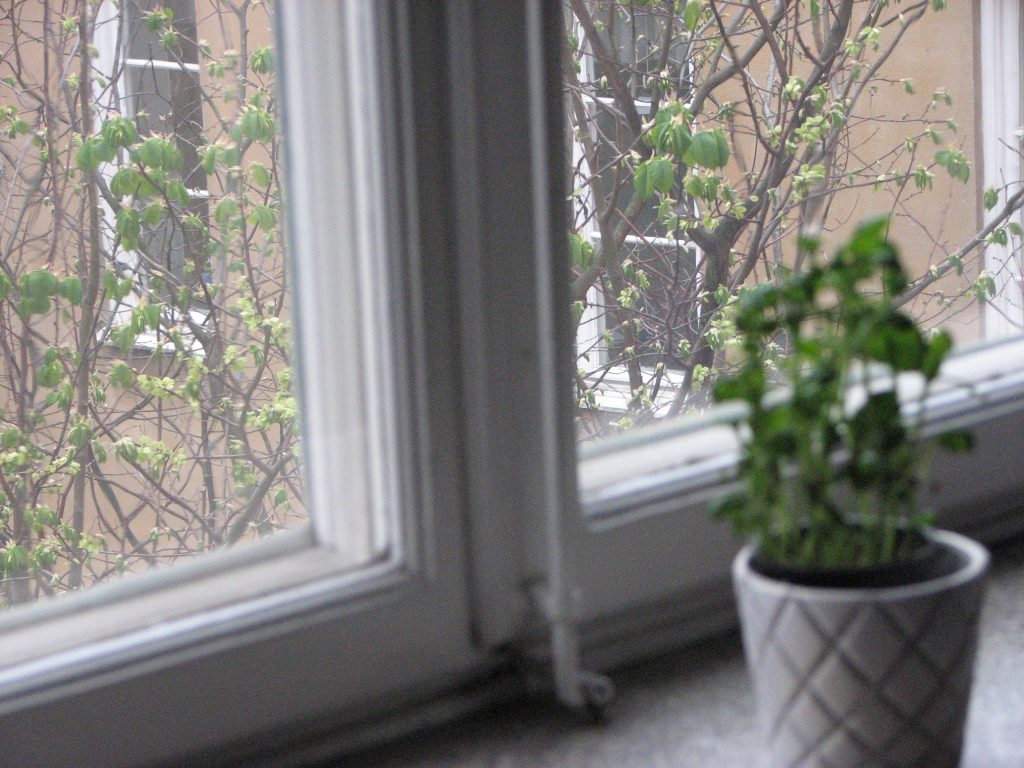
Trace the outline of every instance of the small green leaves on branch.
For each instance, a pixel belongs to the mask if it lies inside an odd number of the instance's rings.
[[[635,170],[634,181],[634,187],[637,194],[642,200],[649,199],[656,190],[666,195],[671,189],[675,180],[675,167],[667,157],[657,156],[639,164]]]
[[[108,146],[116,149],[129,147],[139,139],[134,122],[128,117],[115,116],[105,121],[101,129],[101,136]]]
[[[593,245],[580,235],[576,233],[570,233],[569,240],[569,249],[572,263],[574,267],[581,269],[587,269],[593,264],[594,254]]]
[[[46,268],[31,271],[21,276],[18,285],[21,298],[17,309],[23,317],[47,314],[51,308],[51,298],[63,298],[73,305],[80,304],[84,295],[81,279],[73,275],[62,279]],[[10,280],[3,274],[0,278],[0,299],[11,291]]]
[[[936,163],[945,168],[951,177],[966,183],[970,177],[970,164],[962,152],[955,148],[949,148],[936,151],[934,158]]]
[[[728,162],[730,154],[728,141],[722,129],[717,128],[710,131],[701,131],[693,135],[691,144],[684,157],[684,162],[690,165],[711,169],[723,168]]]
[[[983,204],[986,210],[991,210],[998,204],[999,196],[997,191],[994,188],[990,187],[984,191],[983,198]]]
[[[658,111],[650,130],[645,136],[645,141],[659,152],[673,155],[678,160],[682,160],[691,144],[692,136],[690,125],[692,117],[682,104],[678,101],[673,101],[665,105]]]
[[[274,68],[274,61],[273,52],[271,47],[265,47],[254,50],[250,57],[250,68],[255,74],[266,75],[272,73]]]
[[[104,163],[112,161],[116,155],[116,148],[111,145],[101,136],[88,139],[79,148],[76,154],[76,165],[82,172],[87,174],[96,171]]]
[[[181,170],[182,160],[181,152],[173,142],[160,136],[154,136],[146,139],[132,151],[132,160],[147,168],[169,172]]]

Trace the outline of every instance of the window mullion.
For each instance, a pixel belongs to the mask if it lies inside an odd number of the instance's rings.
[[[570,327],[565,240],[565,190],[561,156],[561,102],[557,87],[558,58],[534,50],[542,36],[547,50],[559,51],[556,37],[561,26],[557,4],[491,2],[449,3],[448,27],[452,54],[453,163],[456,176],[455,235],[465,259],[458,274],[466,429],[475,626],[483,643],[496,646],[517,638],[536,616],[527,584],[547,581],[553,552],[564,548],[561,535],[546,517],[554,504],[562,511],[575,509],[575,453],[572,427],[571,374],[572,331]]]

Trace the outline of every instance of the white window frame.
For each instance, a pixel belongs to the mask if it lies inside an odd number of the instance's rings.
[[[318,362],[303,369],[304,443],[309,494],[320,501],[312,524],[256,544],[20,610],[1,618],[4,667],[0,674],[0,729],[4,734],[4,761],[51,766],[177,764],[195,754],[223,754],[226,745],[248,750],[255,735],[294,733],[296,722],[313,729],[330,712],[337,724],[387,709],[398,697],[436,690],[495,663],[471,642],[464,550],[462,443],[450,440],[447,428],[461,418],[455,394],[438,366],[458,358],[440,341],[427,362],[425,333],[447,340],[451,298],[423,295],[425,279],[443,281],[452,260],[443,240],[422,234],[450,225],[436,214],[418,212],[439,181],[424,174],[443,165],[448,129],[431,97],[412,88],[413,73],[444,66],[441,19],[433,9],[405,9],[403,3],[321,1],[282,4],[280,33],[287,84],[292,249],[303,255],[296,271],[302,358]],[[394,99],[385,106],[368,83],[389,83]],[[340,346],[334,329],[364,328]],[[413,28],[433,43],[410,42]],[[387,550],[381,551],[381,529],[387,529]]]
[[[560,75],[558,5],[537,0],[448,0],[443,7],[395,0],[306,0],[281,6],[292,247],[297,255],[302,353],[304,406],[309,478],[317,509],[314,524],[255,545],[15,612],[0,620],[0,720],[5,762],[15,765],[75,766],[237,764],[302,747],[346,748],[501,697],[509,645],[553,658],[556,685],[564,701],[581,704],[580,657],[599,667],[648,654],[726,625],[734,619],[726,575],[735,544],[725,526],[707,522],[707,501],[734,480],[736,443],[714,413],[597,445],[576,465],[571,389],[573,333],[569,314],[563,200]],[[937,462],[931,493],[945,522],[979,532],[1018,527],[1024,428],[1024,340],[1010,340],[952,359],[931,410],[931,424],[974,426],[979,444],[973,454]],[[379,102],[365,83],[391,84],[395,98]],[[357,535],[342,536],[354,509],[366,524]],[[352,314],[367,291],[389,299]],[[335,344],[339,328],[353,328],[351,346]],[[375,530],[383,526],[391,546],[379,553]],[[350,565],[378,553],[370,567]],[[364,467],[342,477],[337,466]],[[383,348],[375,329],[394,341]]]

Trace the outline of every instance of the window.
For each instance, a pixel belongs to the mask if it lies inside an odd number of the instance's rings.
[[[6,760],[27,765],[183,764],[203,758],[236,763],[297,746],[352,745],[381,733],[411,711],[430,717],[438,700],[453,711],[495,694],[493,687],[470,688],[508,668],[508,647],[551,660],[562,699],[578,705],[587,697],[578,659],[600,666],[658,650],[732,621],[726,569],[735,545],[728,531],[706,521],[706,501],[730,481],[735,445],[730,431],[693,418],[596,444],[576,467],[572,393],[574,329],[568,309],[563,123],[558,58],[544,53],[562,46],[561,10],[549,3],[478,0],[437,4],[310,1],[279,6],[296,289],[313,525],[293,535],[19,613],[3,620],[0,716]],[[937,467],[934,494],[946,519],[978,527],[1012,524],[1019,500],[1024,406],[1020,340],[959,359],[947,375],[975,386],[949,389],[932,416],[977,427],[979,446],[968,459]],[[366,525],[351,529],[353,510]]]
[[[648,649],[730,621],[727,564],[734,545],[726,529],[706,522],[706,505],[729,482],[736,457],[736,435],[716,422],[725,413],[699,410],[676,422],[665,420],[580,449],[579,481],[586,532],[573,542],[583,598],[584,642],[618,626],[648,626]],[[908,124],[912,146],[932,160],[925,164],[919,155],[869,162],[874,146],[851,139],[856,158],[835,177],[835,186],[853,183],[848,197],[837,195],[824,205],[807,196],[790,211],[818,215],[824,236],[841,227],[821,213],[862,218],[877,205],[927,222],[926,195],[917,193],[914,177],[923,166],[921,193],[933,180],[941,218],[918,235],[902,234],[898,238],[917,279],[911,300],[918,316],[952,323],[959,339],[968,342],[979,335],[978,294],[993,295],[983,284],[985,249],[974,247],[982,203],[959,185],[970,148],[961,136],[943,144],[933,125],[947,119],[954,125],[982,125],[968,97],[975,85],[971,75],[959,67],[930,79],[917,71],[901,92],[911,98],[921,86],[926,119]],[[931,501],[944,523],[980,530],[998,526],[1012,507],[1000,472],[1009,470],[1001,451],[1019,455],[1021,440],[1003,429],[997,413],[1018,408],[1022,346],[1019,337],[964,354],[948,366],[948,387],[930,407],[936,423],[960,419],[982,427],[976,434],[987,442],[964,463],[945,458],[936,469]],[[728,183],[736,194],[759,193],[743,178],[787,155],[773,153],[771,130],[783,120],[788,98],[773,54],[764,51],[760,66],[754,66],[718,98],[705,100],[707,129],[717,123],[727,134],[732,162],[745,164],[743,175],[700,168],[692,188],[703,194],[706,181],[716,176],[719,191]],[[718,59],[702,47],[720,40],[718,21],[711,10],[682,20],[678,35],[692,41],[698,62],[720,62],[730,72],[738,58],[756,63],[755,35],[742,34],[733,49]],[[927,58],[930,71],[966,25],[974,24],[970,9],[961,8],[952,16],[939,13],[921,20],[913,55]],[[764,281],[782,267],[794,242],[778,235],[785,219],[773,213],[755,221],[751,237],[757,239],[776,227],[776,234],[761,238],[766,258],[743,278]],[[699,322],[713,332],[712,317],[725,317],[715,292],[741,287],[742,281],[724,284],[702,300]],[[1013,233],[1004,216],[996,216],[1018,187],[1007,189],[1001,187],[990,227],[982,232],[980,242],[1000,226]],[[692,70],[694,107],[721,70]],[[688,230],[702,246],[698,270],[706,270],[715,250],[701,224]],[[571,1],[573,11],[597,13],[616,6],[627,13],[640,3],[588,3]],[[699,217],[728,211],[729,202],[714,194],[700,199]],[[978,504],[961,481],[975,470],[983,480],[975,488],[994,502],[990,509]],[[752,251],[749,241],[738,240],[725,263],[734,271]],[[793,181],[820,159],[821,134],[817,134],[804,165],[793,165]],[[652,145],[634,141],[633,169],[651,162]],[[994,77],[984,84],[993,91],[1007,86],[1015,99],[1017,79]],[[789,193],[800,197],[799,188],[768,190],[781,210]],[[1017,111],[995,141],[1006,141],[1020,122]],[[878,88],[866,113],[883,107],[886,88]],[[937,246],[942,237],[967,244],[959,259],[955,248]],[[869,122],[858,115],[849,132],[856,138]],[[1006,180],[1020,178],[1016,164],[1001,166]],[[725,215],[718,226],[743,226],[747,221]],[[836,85],[846,87],[851,70],[840,66]],[[764,22],[787,24],[781,6]],[[646,412],[633,410],[638,417],[660,416],[661,402]],[[993,55],[1010,50],[1015,63],[1020,49],[990,46]],[[747,132],[754,114],[763,131]],[[719,348],[714,358],[728,361],[728,351]],[[675,197],[679,178],[662,198]],[[1017,17],[1002,26],[1017,30]],[[690,175],[690,170],[677,164],[676,173]],[[708,278],[703,287],[709,292],[716,282]],[[756,109],[740,105],[749,96]],[[814,92],[800,79],[793,83]],[[885,178],[899,181],[888,189]]]
[[[819,235],[828,252],[857,219],[888,212],[913,286],[902,301],[930,332],[947,325],[960,343],[998,335],[999,323],[1012,327],[1017,305],[1020,226],[1012,210],[1019,160],[1005,138],[1019,122],[1015,47],[995,46],[1006,62],[986,80],[989,97],[1006,118],[985,142],[991,165],[985,201],[993,206],[989,228],[973,214],[975,144],[962,127],[976,125],[976,109],[962,94],[974,91],[973,70],[921,72],[896,49],[913,45],[938,53],[932,38],[908,39],[938,16],[922,6],[903,20],[878,5],[865,19],[850,17],[848,33],[863,40],[829,46],[827,32],[781,7],[764,16],[760,8],[672,7],[642,2],[565,0],[565,87],[573,149],[571,197],[574,201],[572,290],[578,324],[576,380],[580,437],[608,436],[710,406],[713,383],[733,365],[738,338],[731,319],[736,304],[754,285],[778,280],[801,263],[796,243],[801,234]],[[999,33],[1017,39],[1017,11],[1004,11]],[[907,35],[883,35],[882,29],[906,25]],[[764,29],[792,42],[780,48]],[[773,344],[773,353],[785,355],[784,344]]]
[[[169,142],[175,155],[164,168],[147,169],[156,179],[142,179],[128,171],[137,170],[138,158],[123,147],[104,171],[109,189],[105,207],[111,228],[106,240],[119,278],[136,283],[131,291],[121,291],[109,303],[111,341],[124,348],[128,335],[141,352],[170,349],[168,329],[179,327],[193,350],[201,354],[204,346],[195,340],[196,331],[207,322],[213,282],[222,282],[226,264],[218,263],[218,249],[210,246],[210,194],[207,168],[216,172],[216,161],[209,148],[218,144],[233,117],[222,82],[225,68],[236,69],[238,52],[228,49],[228,56],[205,49],[208,70],[201,70],[202,44],[194,0],[163,3],[156,0],[132,0],[118,7],[109,2],[99,5],[95,35],[97,45],[95,99],[104,109],[102,116],[119,115],[134,121],[139,137]],[[150,328],[138,333],[125,332],[125,327],[137,326],[140,303],[163,303],[163,329]],[[209,7],[206,24],[215,26],[222,12]],[[123,220],[116,218],[125,203],[136,209]],[[214,118],[215,129],[207,132],[204,122],[207,109]],[[265,82],[249,72],[253,87],[258,91]],[[161,184],[162,174],[181,185]],[[230,25],[220,24],[219,35],[229,34]],[[246,38],[252,28],[239,32]]]
[[[570,121],[576,139],[573,143],[574,233],[582,240],[573,248],[579,273],[576,310],[579,320],[577,335],[578,385],[581,406],[591,417],[582,421],[581,438],[606,432],[609,420],[637,407],[636,400],[646,400],[655,414],[666,411],[683,376],[683,358],[697,332],[700,310],[699,250],[682,231],[667,231],[660,225],[666,211],[654,200],[634,201],[632,178],[619,163],[639,146],[641,127],[667,98],[685,103],[691,88],[688,78],[688,43],[677,33],[675,16],[658,9],[611,4],[585,14],[586,24],[565,7],[573,44],[573,71],[566,70]],[[675,202],[677,208],[696,207],[688,195]],[[601,269],[600,279],[586,279]]]
[[[415,76],[439,83],[447,61],[440,53],[447,35],[437,10],[400,4],[313,2],[285,4],[280,38],[288,76],[285,94],[290,141],[292,240],[299,257],[292,279],[302,330],[295,355],[307,362],[300,380],[307,411],[303,432],[308,484],[317,499],[312,523],[262,541],[2,616],[4,656],[0,693],[6,757],[35,765],[185,763],[192,754],[249,744],[262,733],[294,734],[295,725],[347,720],[414,688],[430,692],[494,666],[494,659],[471,640],[465,549],[465,485],[457,344],[459,319],[448,278],[459,262],[448,240],[455,226],[448,210],[432,204],[439,185],[453,188],[448,169],[449,125],[432,89],[411,88]],[[232,224],[252,233],[259,221]],[[83,2],[76,10],[88,15],[94,7]],[[230,320],[245,320],[236,308]]]
[[[180,176],[191,199],[178,216],[164,218],[155,226],[146,225],[144,253],[158,263],[161,274],[188,284],[196,282],[190,276],[198,277],[211,275],[205,243],[198,230],[209,223],[207,180],[198,151],[204,146],[203,90],[200,81],[199,41],[194,0],[177,0],[167,3],[156,0],[129,0],[123,7],[125,45],[122,82],[128,114],[134,116],[141,136],[169,135],[181,156]],[[159,22],[151,16],[161,12],[170,22]],[[184,221],[193,216],[189,226]]]

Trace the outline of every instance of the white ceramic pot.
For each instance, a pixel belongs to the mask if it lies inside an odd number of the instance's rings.
[[[770,768],[956,768],[959,764],[988,555],[984,547],[958,534],[936,531],[930,534],[941,548],[956,555],[955,571],[935,578],[901,586],[859,589],[802,586],[762,576],[751,568],[752,547],[745,547],[734,561],[733,572],[747,660],[752,676],[759,710],[771,749]]]

